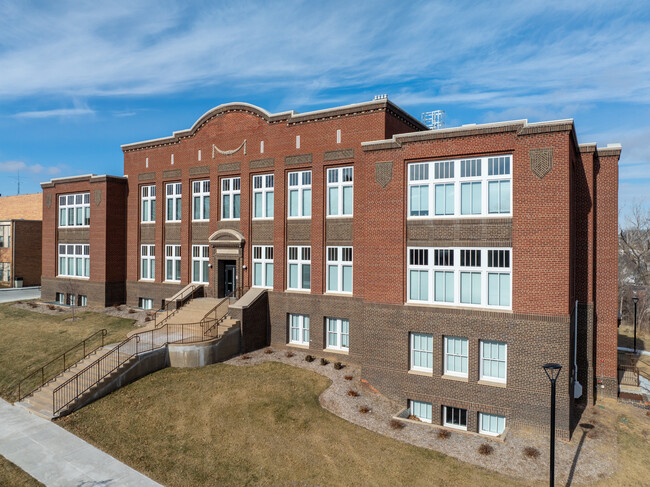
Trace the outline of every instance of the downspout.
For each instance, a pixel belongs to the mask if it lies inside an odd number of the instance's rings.
[[[574,335],[574,398],[576,399],[582,397],[582,387],[578,380],[577,350],[578,332],[578,300],[575,301],[574,316],[575,316],[574,320],[575,324]]]
[[[15,220],[11,220],[11,233],[9,237],[9,243],[12,249],[12,259],[10,269],[10,287],[14,288],[15,282],[15,255],[16,243],[15,234],[16,236],[15,229]]]

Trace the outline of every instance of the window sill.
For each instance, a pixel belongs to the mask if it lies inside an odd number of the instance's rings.
[[[459,304],[457,305],[452,303],[448,304],[437,302],[405,301],[404,306],[416,306],[432,308],[438,308],[451,309],[481,311],[513,313],[512,308],[494,307],[475,305]]]
[[[502,382],[494,380],[484,379],[480,379],[477,384],[483,385],[497,387],[502,388],[506,388],[507,386],[506,382]]]
[[[442,379],[446,379],[454,381],[463,382],[467,383],[468,382],[468,377],[457,376],[453,375],[445,374],[441,376]]]
[[[57,275],[57,278],[73,279],[80,280],[87,280],[91,279],[89,277],[79,276],[58,275]]]
[[[240,221],[240,218],[222,218],[218,221],[229,222],[236,222]]]
[[[445,428],[449,428],[455,430],[467,432],[467,426],[463,427],[458,425],[454,425],[445,423],[443,425]]]
[[[138,282],[150,283],[155,282],[155,279],[139,279]]]
[[[305,294],[309,294],[311,293],[311,289],[286,289],[285,292],[288,293]]]
[[[182,220],[165,220],[165,223],[168,224],[180,224]]]
[[[324,294],[328,296],[335,296],[348,297],[352,297],[354,293],[350,292],[342,292],[326,291]]]
[[[324,350],[323,348],[323,352],[339,354],[344,355],[349,355],[349,350],[345,350],[330,348],[325,348]]]
[[[209,222],[209,219],[191,219],[192,223],[204,223]]]
[[[307,221],[311,220],[311,216],[287,216],[287,220],[296,221]]]
[[[164,279],[163,284],[179,284],[182,282],[179,280],[165,280]]]
[[[58,229],[81,229],[88,228],[91,226],[89,225],[70,225],[68,226],[58,226]]]
[[[327,219],[331,219],[340,218],[340,219],[353,218],[353,215],[327,215],[326,217]]]
[[[155,221],[141,221],[140,224],[145,225],[152,225],[156,223]]]
[[[408,372],[408,374],[416,375],[420,376],[433,377],[433,371],[425,371],[410,369]]]
[[[306,350],[310,349],[308,344],[304,344],[294,343],[289,342],[288,344],[287,342],[287,346],[301,349]]]
[[[274,217],[254,217],[251,219],[254,223],[254,221],[273,221],[274,219]]]

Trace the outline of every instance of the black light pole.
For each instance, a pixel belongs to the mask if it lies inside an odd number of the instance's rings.
[[[636,355],[637,349],[637,309],[638,297],[635,291],[635,294],[633,298],[634,306],[634,352]]]
[[[550,472],[549,483],[550,487],[554,487],[554,474],[555,452],[555,413],[556,391],[556,382],[562,368],[562,366],[556,363],[548,363],[543,365],[545,372],[551,383],[551,400],[550,423]]]

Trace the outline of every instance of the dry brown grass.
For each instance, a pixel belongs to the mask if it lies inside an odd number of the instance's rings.
[[[437,433],[437,438],[442,439],[449,439],[451,436],[451,432],[447,430],[443,429],[439,429]]]
[[[15,487],[32,487],[43,486],[43,485],[14,464],[0,455],[0,486]]]
[[[494,449],[492,446],[486,443],[484,443],[480,445],[478,449],[478,453],[485,456],[490,455],[493,453]]]

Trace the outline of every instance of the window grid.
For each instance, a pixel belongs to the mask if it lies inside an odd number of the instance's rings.
[[[59,244],[59,264],[58,275],[61,276],[83,278],[89,278],[89,244]]]
[[[141,222],[146,223],[150,223],[155,222],[156,185],[147,185],[141,187]]]
[[[443,424],[448,427],[463,430],[467,430],[467,410],[460,408],[445,406],[443,406]]]
[[[327,217],[353,216],[353,186],[354,172],[353,167],[343,167],[341,168],[331,168],[327,170]]]
[[[77,193],[79,194],[59,195],[59,227],[68,227],[73,226],[78,227],[80,226],[85,227],[90,225],[90,201],[89,197],[90,193]]]
[[[489,341],[482,341],[480,343],[480,376],[481,380],[485,380],[505,383],[507,374],[507,346],[505,342]]]
[[[308,315],[293,314],[289,314],[290,333],[289,343],[301,345],[309,345],[309,323],[310,319]]]
[[[497,436],[501,435],[505,429],[506,418],[500,415],[483,413],[479,413],[479,433],[484,435]]]
[[[205,245],[192,245],[192,282],[197,283],[209,283],[209,246]]]
[[[512,155],[502,156],[412,163],[408,165],[408,219],[490,216],[510,216],[512,205],[511,181],[512,177]]]
[[[166,186],[166,221],[171,222],[181,222],[181,215],[182,183],[168,183]]]
[[[429,423],[432,423],[432,405],[431,403],[413,400],[409,400],[409,405],[410,413],[421,421]]]
[[[327,247],[327,292],[351,294],[353,286],[353,251],[352,247]]]
[[[411,333],[411,369],[413,370],[427,372],[433,372],[433,335],[429,334],[415,333]]]
[[[253,246],[253,287],[273,288],[273,246]]]
[[[192,221],[209,221],[210,197],[210,180],[203,180],[201,181],[192,181],[193,204]]]
[[[155,280],[155,245],[141,245],[141,255],[140,280]]]
[[[147,298],[139,297],[138,299],[138,303],[139,307],[146,310],[149,309],[153,309],[153,299],[151,298]]]
[[[326,318],[327,340],[327,349],[331,349],[345,351],[349,350],[349,320],[345,319],[331,318]]]
[[[468,377],[468,338],[452,337],[446,336],[444,339],[444,374],[461,377]]]
[[[311,194],[312,176],[311,171],[300,171],[296,172],[290,172],[288,175],[289,188],[288,189],[288,218],[311,218]]]
[[[407,249],[408,263],[407,302],[437,304],[447,306],[483,307],[503,309],[511,309],[512,282],[512,268],[511,249],[424,248],[410,247]]]
[[[272,219],[274,211],[274,174],[267,174],[265,175],[257,175],[253,176],[253,219]]]
[[[311,247],[307,246],[290,246],[288,249],[288,276],[287,289],[292,290],[311,290]]]
[[[171,282],[181,282],[181,245],[166,245],[165,252],[165,280]]]
[[[240,177],[234,177],[232,178],[225,178],[221,179],[221,220],[240,220],[241,181]]]

